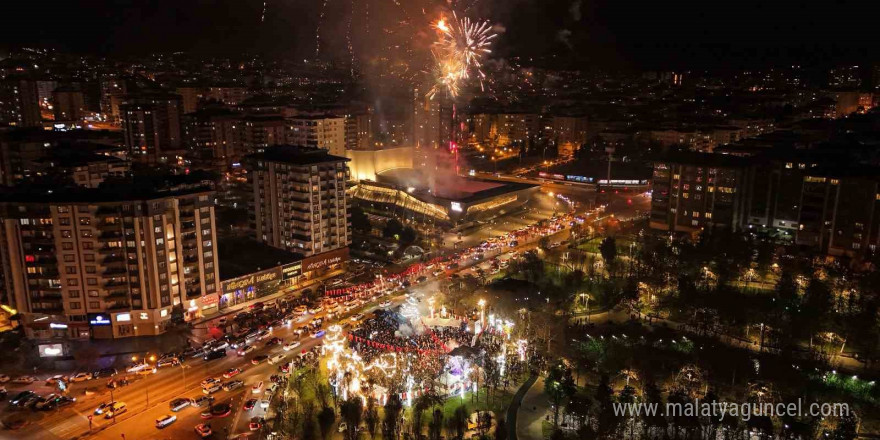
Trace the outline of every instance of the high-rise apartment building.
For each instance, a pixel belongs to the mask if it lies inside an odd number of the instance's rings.
[[[0,257],[5,280],[6,304],[18,310],[28,337],[37,339],[108,338],[162,334],[168,327],[173,313],[182,313],[186,319],[192,319],[218,306],[219,283],[213,191],[203,184],[181,185],[160,189],[152,185],[116,185],[99,189],[86,188],[46,191],[25,190],[7,195],[1,201]]]
[[[287,123],[286,142],[291,145],[320,148],[326,150],[332,155],[344,157],[346,142],[346,118],[332,115],[301,115],[288,118]]]
[[[54,116],[56,121],[81,121],[85,115],[86,108],[85,101],[85,97],[83,93],[80,89],[75,87],[66,86],[57,88],[53,91],[53,108]]]
[[[708,227],[730,227],[735,229],[744,224],[748,213],[747,200],[750,170],[747,159],[731,156],[693,153],[671,156],[665,160],[655,162],[654,167],[650,224],[652,228],[671,231],[692,232]]]
[[[26,78],[16,78],[12,77],[0,82],[0,122],[19,127],[38,127],[42,125],[42,121],[39,92],[38,81]]]
[[[145,94],[129,95],[124,98],[120,108],[125,145],[129,152],[129,157],[134,161],[148,163],[174,163],[183,151],[181,124],[182,109],[180,96],[175,94],[153,93],[143,93]]]
[[[253,191],[253,200],[249,205],[251,227],[257,240],[273,246],[310,256],[348,247],[351,242],[350,207],[346,191],[346,181],[350,178],[346,163],[349,159],[330,154],[327,150],[315,147],[279,146],[248,157],[246,161],[249,182]]]

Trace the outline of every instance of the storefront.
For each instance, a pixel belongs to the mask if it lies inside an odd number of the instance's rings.
[[[221,283],[221,291],[217,305],[220,310],[275,294],[284,289],[294,289],[306,282],[328,272],[342,267],[349,257],[348,249],[344,248],[305,258],[303,260],[275,267],[232,279],[226,280]]]
[[[196,299],[187,300],[184,304],[184,320],[189,321],[213,315],[219,312],[220,299],[220,295],[216,293],[212,294],[209,294]]]

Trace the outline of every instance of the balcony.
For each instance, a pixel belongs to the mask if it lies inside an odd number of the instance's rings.
[[[106,310],[110,310],[130,309],[130,303],[127,301],[116,301],[107,305]]]
[[[99,234],[99,238],[102,239],[117,239],[122,237],[122,232],[118,230],[104,230]]]
[[[123,248],[119,247],[103,246],[99,248],[98,247],[98,252],[105,255],[120,252],[124,251],[123,250]]]
[[[48,315],[59,314],[64,313],[65,310],[63,304],[59,303],[51,305],[43,306],[36,306],[36,305],[32,307],[33,313],[50,314]]]
[[[195,231],[195,222],[193,221],[182,221],[181,224],[181,230],[184,234]]]
[[[110,264],[115,263],[122,262],[126,259],[123,255],[119,254],[110,254],[103,258],[102,262],[105,264]]]
[[[193,298],[200,297],[201,295],[201,290],[197,288],[195,289],[187,289],[186,291],[186,295],[187,299],[191,299]]]
[[[32,290],[31,297],[34,300],[62,300],[63,296],[61,292],[33,292]]]
[[[110,279],[103,284],[105,288],[110,289],[116,287],[124,286],[128,285],[128,281],[124,280],[121,281],[116,279]]]
[[[119,229],[122,223],[114,221],[113,222],[105,221],[100,221],[96,223],[95,227],[100,230],[112,230]]]
[[[106,299],[121,298],[127,298],[129,295],[127,291],[125,291],[116,290],[108,293],[105,297]]]
[[[195,215],[194,211],[181,211],[180,213],[180,217],[182,221],[190,220],[194,220]]]
[[[127,273],[127,268],[125,267],[110,267],[112,268],[108,268],[102,272],[102,276],[107,277],[113,277]]]
[[[184,263],[197,263],[199,260],[198,256],[185,256],[183,259]]]

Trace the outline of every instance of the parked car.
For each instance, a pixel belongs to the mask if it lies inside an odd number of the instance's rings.
[[[241,373],[241,369],[237,368],[229,368],[223,375],[224,378],[228,379],[233,377]]]
[[[20,407],[25,405],[29,400],[34,398],[37,396],[33,391],[27,390],[19,393],[10,400],[11,405]]]
[[[255,350],[255,347],[248,345],[243,345],[245,346],[240,347],[237,353],[240,356],[244,356],[249,353]]]
[[[206,424],[203,423],[198,425],[194,428],[195,432],[201,437],[204,438],[208,437],[212,435],[212,429],[210,425]]]
[[[221,390],[221,385],[218,383],[213,383],[203,388],[202,391],[205,394],[212,394]]]
[[[178,358],[174,357],[170,357],[168,358],[162,359],[157,362],[157,367],[161,368],[164,367],[171,366],[175,366],[179,364],[180,362]]]
[[[264,361],[268,360],[268,355],[258,355],[251,359],[251,363],[254,365],[257,365]]]
[[[286,353],[281,353],[272,356],[268,359],[268,363],[273,365],[276,364],[280,363],[284,361],[286,357]]]
[[[213,396],[210,396],[204,395],[195,399],[193,403],[193,406],[197,407],[208,406],[212,404],[214,400],[215,400]]]
[[[91,373],[79,372],[81,373],[77,373],[69,378],[70,382],[75,382],[73,383],[81,382],[93,379],[93,375]]]
[[[215,350],[210,352],[204,356],[204,360],[207,361],[214,360],[226,357],[227,354],[225,349],[218,349],[220,350]]]
[[[176,412],[180,411],[193,404],[193,400],[186,398],[179,398],[172,400],[169,404],[170,410]]]
[[[114,368],[104,368],[98,371],[92,374],[96,378],[111,377],[117,375],[118,371]]]
[[[38,380],[37,379],[37,378],[33,376],[25,375],[26,376],[22,376],[16,377],[13,381],[12,379],[12,383],[19,384],[30,384]]]
[[[226,391],[231,391],[241,387],[244,385],[244,382],[240,380],[234,380],[236,381],[231,381],[224,384],[223,385],[223,389]]]
[[[176,415],[168,414],[156,419],[156,429],[162,429],[175,422],[177,419]]]

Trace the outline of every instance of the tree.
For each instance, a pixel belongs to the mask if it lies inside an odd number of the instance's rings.
[[[326,440],[328,439],[333,427],[336,418],[336,414],[332,408],[328,406],[324,406],[318,414],[318,423],[321,433],[322,438]]]
[[[854,440],[857,436],[857,429],[858,423],[855,416],[847,412],[847,413],[839,418],[835,427],[831,433],[830,437],[825,437],[835,440]]]
[[[399,220],[392,218],[386,224],[383,229],[383,236],[387,238],[393,238],[398,239],[403,232],[404,228],[402,224]]]
[[[602,257],[606,264],[606,266],[610,266],[615,261],[617,254],[616,241],[614,237],[607,237],[602,240],[599,246],[599,250]]]
[[[342,418],[347,425],[347,429],[345,433],[345,440],[357,440],[358,434],[358,430],[360,426],[363,415],[362,400],[357,397],[351,397],[351,398],[343,402],[340,408]]]
[[[595,401],[596,407],[597,435],[601,438],[616,438],[615,433],[616,433],[619,421],[614,412],[613,403],[613,391],[609,382],[609,378],[607,374],[603,374],[596,389]]]
[[[558,428],[559,420],[559,413],[561,405],[566,402],[573,396],[576,389],[571,373],[571,370],[560,361],[551,368],[545,381],[545,391],[553,405],[553,417],[554,429]]]
[[[429,440],[440,440],[442,436],[443,418],[443,412],[439,409],[435,409],[433,412],[431,421],[429,423]]]
[[[372,229],[372,225],[368,217],[361,207],[357,206],[353,206],[350,211],[352,228],[355,231],[366,234],[370,233]]]
[[[308,402],[303,404],[302,440],[315,440],[315,419],[314,414],[315,410],[314,403]]]
[[[366,408],[364,412],[364,418],[366,426],[372,440],[374,438],[379,421],[378,412],[376,406],[376,399],[372,396],[367,399]]]
[[[461,405],[455,409],[449,422],[450,431],[454,432],[458,440],[462,440],[465,432],[466,432],[467,428],[468,411],[465,405]]]
[[[497,422],[495,434],[495,440],[507,440],[508,437],[507,432],[507,426],[505,418],[498,418]]]
[[[403,407],[399,395],[396,393],[390,393],[387,401],[384,407],[384,413],[383,436],[385,440],[393,440],[397,439],[399,426],[400,416]]]

